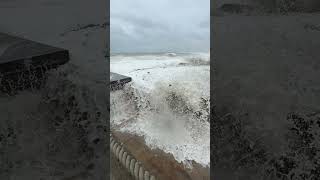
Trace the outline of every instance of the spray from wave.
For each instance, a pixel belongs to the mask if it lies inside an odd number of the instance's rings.
[[[111,125],[113,129],[128,132],[139,135],[144,136],[147,145],[152,148],[158,148],[173,155],[177,161],[182,162],[186,165],[190,165],[194,161],[204,166],[209,166],[210,158],[210,147],[209,149],[210,130],[209,126],[210,92],[209,76],[210,72],[209,61],[209,57],[204,54],[179,54],[177,55],[154,55],[124,56],[111,58],[111,70],[132,77],[133,82],[127,85],[123,90],[112,92],[110,97],[111,107]]]
[[[32,88],[22,91],[13,96],[8,96],[2,93],[0,99],[1,116],[0,127],[0,179],[9,179],[9,177],[28,179],[46,179],[49,177],[60,178],[75,177],[78,179],[96,179],[99,175],[97,172],[101,171],[100,167],[105,167],[105,160],[98,157],[105,157],[104,141],[107,128],[105,122],[107,118],[105,111],[108,106],[106,101],[107,95],[98,93],[98,89],[105,90],[105,87],[98,83],[94,83],[90,80],[82,77],[81,68],[71,64],[67,64],[57,70],[51,70],[47,75],[47,80],[40,90]]]

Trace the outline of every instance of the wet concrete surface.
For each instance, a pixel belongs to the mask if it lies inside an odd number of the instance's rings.
[[[202,167],[202,166],[192,161],[192,168],[186,167],[184,164],[177,162],[171,154],[166,153],[159,149],[154,150],[149,148],[144,142],[143,136],[141,137],[127,133],[115,131],[112,132],[113,136],[118,142],[122,142],[125,149],[139,161],[143,164],[144,168],[150,172],[150,174],[155,175],[158,180],[210,180],[210,168],[206,167]],[[121,171],[114,170],[114,172],[119,172]],[[112,168],[116,168],[116,166]]]

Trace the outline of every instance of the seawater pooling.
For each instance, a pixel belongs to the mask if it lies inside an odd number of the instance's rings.
[[[111,128],[125,132],[143,136],[147,145],[153,149],[158,148],[173,155],[178,162],[182,162],[190,168],[192,160],[204,166],[209,166],[210,162],[210,126],[209,122],[210,96],[210,76],[209,55],[204,53],[195,53],[175,54],[120,54],[112,55],[110,66],[112,72],[123,74],[132,78],[132,82],[126,85],[123,90],[111,92],[110,98],[111,108]]]

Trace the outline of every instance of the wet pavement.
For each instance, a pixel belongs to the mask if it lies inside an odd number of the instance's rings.
[[[194,162],[191,163],[192,168],[187,168],[184,164],[177,162],[171,154],[164,153],[161,149],[151,149],[147,146],[145,144],[143,137],[136,136],[129,133],[125,133],[117,131],[113,131],[113,136],[117,141],[122,142],[127,151],[129,152],[138,160],[143,164],[144,168],[150,172],[150,174],[155,175],[157,179],[162,180],[209,180],[210,178],[209,167],[204,167]],[[112,171],[115,178],[126,180],[133,180],[129,173],[123,172],[123,168],[121,164],[117,163],[116,159],[112,153]]]

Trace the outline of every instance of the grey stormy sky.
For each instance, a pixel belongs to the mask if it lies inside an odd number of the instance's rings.
[[[204,52],[208,52],[210,47],[210,0],[111,0],[110,27],[111,49],[111,53],[120,52]]]

